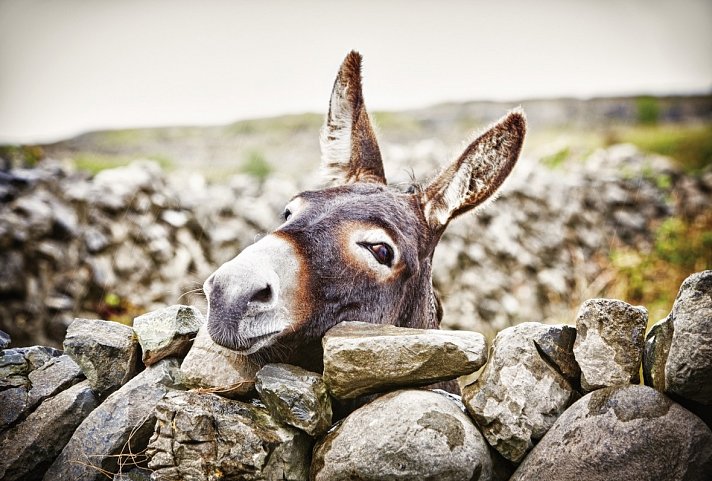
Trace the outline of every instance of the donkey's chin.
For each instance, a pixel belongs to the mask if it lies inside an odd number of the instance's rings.
[[[256,333],[255,334],[242,332],[246,329],[236,329],[223,323],[211,323],[209,318],[208,323],[208,332],[215,343],[245,356],[254,354],[264,348],[268,347],[274,343],[278,335],[283,332],[282,328],[276,329],[271,331]]]

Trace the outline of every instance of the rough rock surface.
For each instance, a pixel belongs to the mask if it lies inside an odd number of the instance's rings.
[[[267,364],[256,373],[256,388],[262,400],[274,418],[279,421],[298,428],[304,431],[311,436],[319,436],[323,434],[331,427],[332,417],[331,401],[321,375],[306,370],[295,366],[284,364]]]
[[[577,481],[583,479],[593,481],[624,480],[648,481],[669,480],[704,481],[712,471],[712,431],[698,418],[657,391],[647,386],[631,385],[601,389],[588,394],[572,405],[559,419],[518,468],[511,481],[539,480]]]
[[[0,478],[6,481],[41,479],[43,474],[68,441],[76,428],[97,405],[98,401],[88,382],[83,381],[46,400],[31,414],[25,420],[3,435],[0,442]]]
[[[634,307],[620,300],[608,299],[590,299],[583,303],[577,315],[576,328],[578,333],[574,347],[574,355],[581,369],[581,385],[584,390],[590,391],[603,387],[640,382],[639,373],[644,343],[644,337],[648,319],[647,310],[643,307]]]
[[[5,348],[8,347],[11,342],[11,340],[10,336],[6,333],[4,331],[0,330],[0,350]]]
[[[495,339],[491,350],[490,359],[477,381],[463,388],[463,401],[491,446],[507,459],[519,463],[536,441],[541,438],[578,395],[575,386],[577,374],[572,349],[577,332],[570,326],[523,323],[500,332]]]
[[[221,394],[228,397],[241,396],[253,390],[258,366],[252,364],[243,356],[213,342],[204,324],[199,331],[190,350],[181,364],[180,377],[181,384],[189,388],[197,388]]]
[[[138,363],[138,344],[134,331],[128,326],[113,322],[100,320],[76,319],[68,328],[64,344],[65,353],[77,363],[95,391],[100,394],[109,393],[123,385],[136,374]]]
[[[49,481],[69,480],[76,481],[102,480],[106,478],[103,472],[114,473],[119,472],[119,466],[141,460],[142,455],[138,454],[138,459],[133,459],[130,453],[142,453],[152,433],[156,418],[154,411],[156,405],[168,391],[168,386],[173,385],[179,362],[174,359],[165,359],[154,365],[149,367],[112,394],[80,424],[59,456],[46,473],[44,480]]]
[[[310,475],[312,480],[353,479],[386,480],[422,479],[453,480],[490,480],[492,475],[492,465],[487,444],[470,419],[450,399],[435,392],[416,390],[404,390],[387,394],[358,409],[324,437],[315,448]]]
[[[666,391],[705,405],[712,405],[712,270],[707,270],[692,275],[685,280],[680,288],[671,313],[673,328],[672,340],[665,368],[665,377]]]
[[[156,407],[157,421],[154,434],[148,448],[149,468],[153,470],[152,480],[157,481],[197,481],[218,479],[263,480],[303,480],[307,478],[309,466],[308,462],[312,444],[308,436],[299,430],[277,423],[264,408],[233,400],[225,399],[213,394],[174,391],[168,394]]]
[[[477,371],[487,360],[487,348],[484,336],[475,332],[413,329],[356,322],[343,322],[328,331],[322,341],[324,352],[324,380],[333,396],[340,399],[349,399],[402,386],[413,386],[426,385],[451,379]]]
[[[19,420],[25,417],[44,398],[38,395],[40,391],[50,386],[46,384],[38,387],[30,400],[30,392],[32,384],[28,376],[33,372],[52,360],[61,355],[61,352],[49,347],[33,346],[33,347],[9,349],[0,351],[0,406],[4,407],[0,411],[0,433]]]
[[[72,385],[78,382],[84,377],[79,366],[67,355],[62,355],[48,361],[39,368],[29,373],[28,378],[32,386],[28,393],[28,405],[31,407],[35,406],[45,399],[54,395]]]
[[[671,315],[653,325],[646,336],[645,345],[643,353],[643,375],[645,384],[662,392],[665,391],[665,368],[672,340],[673,332],[673,325]]]
[[[136,317],[132,323],[142,349],[142,359],[145,365],[150,365],[165,357],[176,356],[184,356],[188,351],[200,327],[204,323],[204,319],[199,310],[192,306],[174,305]]]

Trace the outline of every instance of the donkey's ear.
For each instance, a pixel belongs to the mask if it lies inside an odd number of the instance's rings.
[[[380,150],[364,104],[361,83],[361,55],[353,50],[347,56],[341,66],[333,87],[328,114],[321,131],[322,166],[330,178],[338,184],[352,183],[356,181],[386,183]]]
[[[445,228],[451,219],[477,206],[492,196],[502,184],[513,168],[520,154],[526,130],[526,119],[521,109],[515,109],[472,142],[455,162],[446,168],[424,189],[422,202],[426,219],[432,230],[440,231]]]

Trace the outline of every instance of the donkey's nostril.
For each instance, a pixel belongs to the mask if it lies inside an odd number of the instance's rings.
[[[267,285],[266,287],[255,292],[251,297],[250,302],[267,303],[271,302],[273,295],[271,286]]]

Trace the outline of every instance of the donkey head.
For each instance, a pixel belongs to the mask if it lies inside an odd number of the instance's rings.
[[[450,220],[481,204],[495,193],[512,169],[519,155],[525,134],[526,124],[522,111],[513,111],[473,141],[457,159],[424,187],[412,187],[404,192],[387,186],[380,151],[363,101],[360,72],[361,56],[352,51],[343,62],[334,85],[327,117],[321,133],[322,164],[331,176],[334,186],[296,195],[285,207],[282,225],[223,265],[205,281],[204,290],[208,300],[208,331],[215,342],[248,356],[255,362],[288,362],[319,370],[321,358],[320,339],[329,328],[342,321],[357,321],[423,328],[437,328],[442,313],[432,288],[431,265],[434,249]]]

